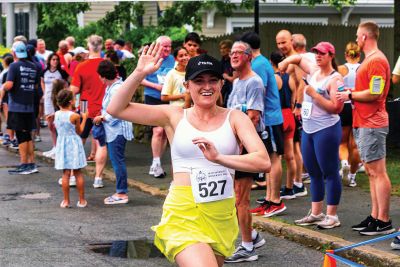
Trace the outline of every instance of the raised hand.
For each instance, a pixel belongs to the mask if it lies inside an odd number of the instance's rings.
[[[141,55],[140,55],[136,69],[138,71],[145,72],[143,73],[149,74],[155,72],[161,65],[163,60],[160,56],[161,54],[162,46],[159,44],[152,43],[150,46],[146,46],[143,50]]]
[[[202,137],[197,137],[192,140],[193,144],[197,145],[200,149],[204,155],[206,159],[212,162],[216,162],[216,161],[218,157],[219,153],[215,147],[213,143],[206,139]]]

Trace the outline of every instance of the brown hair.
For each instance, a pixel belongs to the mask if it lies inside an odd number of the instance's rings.
[[[345,51],[345,55],[353,59],[359,58],[361,54],[360,48],[356,43],[351,41],[346,46]]]
[[[54,81],[53,79],[52,85],[53,85],[51,98],[52,100],[52,102],[55,108],[60,105],[58,102],[58,93],[64,89],[65,89],[66,85],[66,82],[63,80],[59,79],[55,79]]]
[[[62,89],[64,90],[59,91],[57,95],[57,103],[59,107],[65,108],[69,106],[71,101],[73,100],[73,95],[72,91],[66,89]]]
[[[376,40],[380,39],[379,38],[379,28],[375,21],[366,21],[359,24],[359,28],[363,28],[368,32],[368,36]]]
[[[219,42],[219,47],[224,46],[222,45],[226,46],[226,47],[231,49],[233,45],[233,41],[229,39],[226,39]]]

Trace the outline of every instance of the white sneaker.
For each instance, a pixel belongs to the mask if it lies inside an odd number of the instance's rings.
[[[69,183],[70,187],[75,187],[76,185],[76,177],[74,176],[70,176]]]
[[[94,188],[103,188],[104,186],[102,179],[103,178],[97,177],[95,177],[93,185]]]
[[[350,181],[349,180],[348,175],[349,175],[350,167],[349,165],[343,165],[340,171],[340,175],[342,176],[342,180],[346,182]]]
[[[156,164],[154,168],[154,177],[157,178],[164,178],[166,176],[166,172],[163,169],[159,164]]]
[[[55,150],[56,150],[54,146],[51,150],[44,152],[43,151],[43,156],[48,157],[50,158],[55,157]]]
[[[319,222],[317,225],[318,228],[321,229],[332,229],[332,228],[340,226],[341,224],[339,220],[337,215],[334,216],[330,215],[326,215],[323,221]]]
[[[70,176],[69,185],[71,187],[75,187],[76,185],[76,180],[75,176]],[[58,179],[58,183],[61,187],[62,186],[62,177]]]
[[[357,186],[356,179],[355,178],[351,178],[350,177],[348,186],[351,187],[356,187]]]
[[[149,171],[149,175],[154,175],[154,172],[155,166],[153,163],[150,167]]]
[[[365,172],[365,168],[363,164],[361,163],[360,162],[358,172]]]

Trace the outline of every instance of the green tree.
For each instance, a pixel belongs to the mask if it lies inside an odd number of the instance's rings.
[[[52,49],[56,49],[59,41],[69,35],[72,31],[78,27],[77,18],[77,13],[84,12],[90,9],[90,5],[87,3],[40,3],[37,5],[38,11],[38,26],[37,35],[44,39],[48,47]]]
[[[314,6],[318,4],[322,4],[327,3],[332,6],[339,10],[344,6],[354,5],[355,4],[357,0],[292,0],[297,4],[305,4],[310,6]]]

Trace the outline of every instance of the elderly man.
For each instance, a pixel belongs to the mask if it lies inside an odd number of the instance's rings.
[[[151,105],[156,105],[165,104],[161,100],[161,92],[164,82],[166,75],[170,70],[174,68],[175,62],[174,58],[171,54],[171,39],[167,36],[159,36],[156,41],[158,43],[162,46],[162,55],[163,61],[161,67],[155,72],[149,75],[148,74],[141,84],[145,87],[144,91],[145,99],[145,103]],[[156,178],[161,178],[165,177],[165,173],[161,165],[161,158],[166,146],[167,139],[163,128],[159,127],[153,127],[153,134],[151,142],[152,151],[153,159],[152,164],[149,171],[149,175],[152,175]]]

